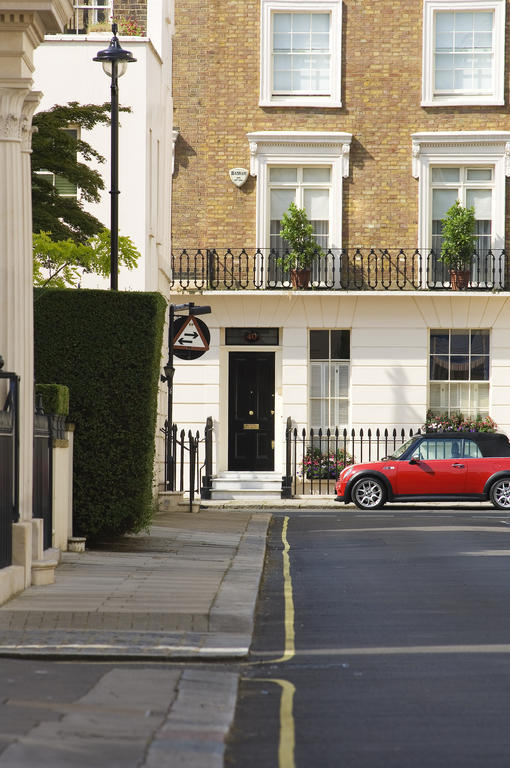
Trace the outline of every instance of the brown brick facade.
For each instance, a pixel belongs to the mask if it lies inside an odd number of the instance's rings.
[[[146,35],[147,25],[147,0],[114,0],[113,6],[114,14],[114,18],[128,24],[133,21],[141,29],[143,34]]]
[[[342,78],[342,109],[259,107],[260,7],[258,0],[175,0],[175,35],[173,43],[173,90],[175,109],[174,125],[180,133],[176,146],[172,212],[173,227],[172,236],[173,249],[205,247],[254,247],[255,239],[256,179],[251,177],[241,189],[234,186],[229,179],[228,169],[239,166],[250,168],[247,132],[262,130],[327,130],[351,132],[350,177],[344,180],[343,247],[415,247],[417,243],[418,211],[418,183],[411,174],[411,134],[422,131],[510,130],[508,85],[505,85],[505,107],[421,107],[423,0],[343,0]],[[509,10],[507,6],[506,71],[510,70]]]

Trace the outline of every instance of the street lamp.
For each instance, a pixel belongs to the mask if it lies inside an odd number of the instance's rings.
[[[167,441],[166,466],[166,490],[173,490],[174,458],[171,448],[171,437],[173,425],[173,382],[175,370],[173,361],[174,355],[175,313],[187,310],[189,315],[194,316],[211,313],[211,306],[195,306],[194,302],[177,305],[169,304],[168,358],[167,362],[163,369],[165,374],[161,377],[161,381],[166,382],[168,390],[167,428],[166,437]]]
[[[104,71],[111,79],[111,187],[110,191],[111,199],[111,220],[110,227],[111,233],[110,256],[110,284],[111,290],[118,290],[118,197],[119,193],[118,184],[118,128],[119,122],[118,117],[119,113],[118,98],[118,78],[124,74],[127,68],[127,64],[136,61],[130,52],[122,48],[117,37],[117,24],[113,23],[112,28],[113,36],[107,49],[101,50],[93,60],[102,63]]]

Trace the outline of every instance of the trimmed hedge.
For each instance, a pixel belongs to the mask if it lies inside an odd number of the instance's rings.
[[[69,415],[69,389],[66,385],[52,384],[36,384],[35,389],[36,399],[40,394],[42,397],[42,405],[45,413],[52,414]]]
[[[160,373],[162,335],[166,302],[159,293],[136,293],[88,290],[36,289],[34,308],[36,381],[63,381],[70,389],[70,420],[75,424],[74,447],[74,535],[85,536],[94,541],[141,530],[150,523],[152,512],[152,489],[158,385]]]

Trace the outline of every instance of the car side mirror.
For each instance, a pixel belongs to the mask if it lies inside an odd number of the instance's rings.
[[[419,461],[418,459],[413,457],[409,460],[409,464],[414,465],[419,463]]]

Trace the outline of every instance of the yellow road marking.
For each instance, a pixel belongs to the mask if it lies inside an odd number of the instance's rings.
[[[287,532],[289,517],[285,516],[282,531],[282,540],[284,547],[282,554],[283,562],[283,577],[284,583],[283,587],[284,597],[284,627],[285,639],[284,652],[282,656],[272,663],[286,662],[293,658],[295,654],[295,616],[292,581],[290,570],[290,559],[289,555],[290,547],[287,537]]]
[[[280,679],[248,678],[244,680],[268,683],[273,683],[279,685],[282,690],[280,702],[280,723],[279,736],[278,759],[278,768],[295,768],[295,727],[293,711],[293,702],[295,691],[295,686],[287,680]]]

